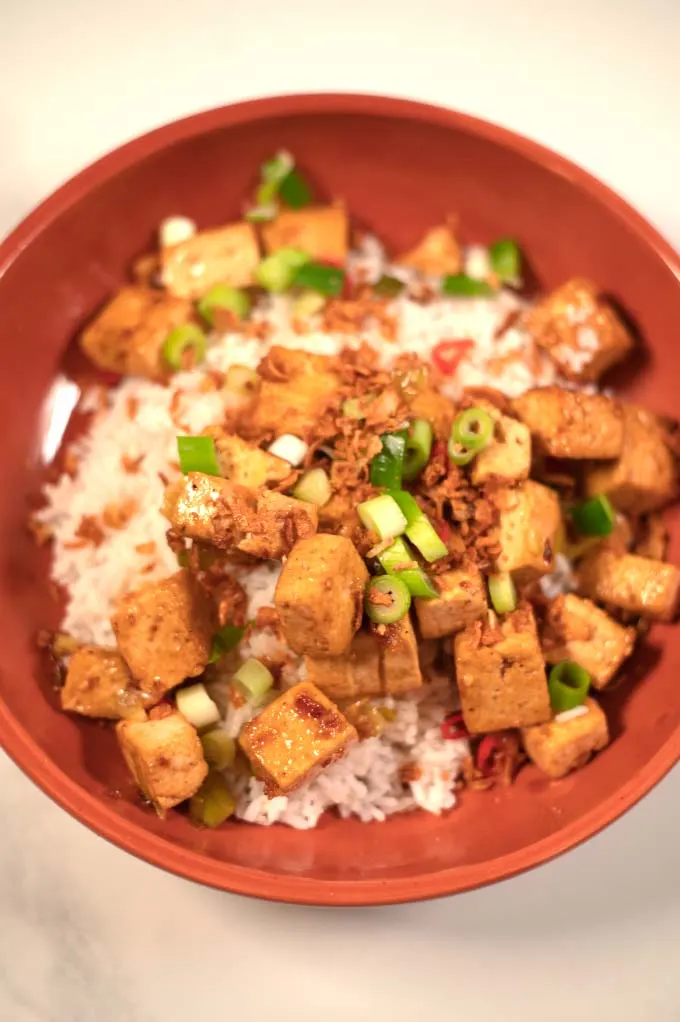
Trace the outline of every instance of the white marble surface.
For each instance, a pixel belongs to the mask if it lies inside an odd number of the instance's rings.
[[[98,838],[58,810],[4,758],[0,760],[0,810],[4,823],[0,854],[0,1020],[6,1022],[172,1022],[189,1017],[295,1021],[368,1018],[369,1007],[396,1022],[427,1013],[435,1020],[674,1022],[680,1018],[679,771],[610,830],[550,866],[496,887],[442,902],[396,909],[334,912],[259,904],[199,888],[135,860]],[[120,0],[101,6],[87,0],[0,0],[0,232],[8,228],[59,182],[94,157],[142,131],[182,114],[227,101],[275,92],[321,90],[384,91],[447,104],[503,122],[564,152],[619,188],[680,247],[680,135],[678,131],[680,8],[678,0],[491,0],[422,0],[401,8],[396,0],[276,3],[272,0]]]

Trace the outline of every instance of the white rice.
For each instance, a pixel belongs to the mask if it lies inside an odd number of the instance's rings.
[[[223,391],[202,392],[203,368],[176,375],[168,386],[130,378],[108,393],[105,409],[96,412],[92,426],[77,444],[78,469],[74,479],[66,475],[44,489],[48,504],[38,517],[54,531],[53,579],[64,587],[68,598],[63,628],[79,640],[105,645],[114,641],[109,619],[116,597],[146,581],[164,577],[178,569],[176,559],[166,543],[167,522],[161,514],[165,479],[175,477],[177,427],[170,416],[173,396],[181,391],[175,412],[191,434],[222,420],[228,398]],[[455,805],[453,786],[469,747],[465,741],[445,741],[439,732],[442,719],[453,707],[456,696],[449,682],[427,685],[419,692],[390,704],[396,715],[380,737],[357,743],[346,756],[290,796],[268,799],[257,779],[238,780],[238,817],[265,826],[277,821],[298,828],[314,827],[325,810],[335,806],[340,815],[375,821],[417,807],[437,814]],[[455,380],[444,389],[453,397],[464,386],[489,385],[514,396],[530,386],[555,382],[554,369],[546,357],[537,359],[521,326],[512,326],[496,341],[496,332],[521,303],[514,293],[503,291],[491,299],[437,300],[425,305],[401,296],[392,303],[399,326],[395,343],[385,342],[377,328],[370,327],[353,336],[324,333],[316,323],[302,336],[291,328],[289,298],[266,299],[254,314],[274,326],[268,341],[246,339],[234,332],[215,337],[207,356],[207,367],[224,371],[234,363],[255,367],[272,344],[332,355],[348,344],[357,346],[363,341],[377,348],[385,365],[402,353],[413,352],[426,359],[440,340],[469,338],[476,346],[461,362]],[[106,529],[100,546],[71,544],[83,515],[99,515],[105,505],[134,500],[136,509],[125,530]],[[261,607],[271,606],[280,565],[267,563],[237,574],[249,597],[249,618]],[[350,261],[373,282],[385,271],[409,279],[402,269],[386,266],[380,244],[370,237]],[[255,711],[249,704],[236,710],[218,690],[217,699],[227,711],[223,726],[234,737]],[[271,654],[279,644],[271,632],[255,633],[239,652],[242,657]],[[471,249],[466,256],[471,274],[484,274],[483,250]],[[120,456],[144,456],[138,473],[125,473]],[[293,657],[283,676],[289,685],[300,677],[299,662]],[[417,779],[402,785],[400,769],[414,763]],[[488,362],[513,353],[517,357],[491,370]],[[73,385],[64,382],[63,405],[73,401]],[[93,410],[93,395],[81,395],[81,408]],[[131,400],[138,409],[133,419],[128,412]],[[153,554],[142,551],[151,542],[156,545]],[[59,393],[52,395],[52,405],[59,408]]]

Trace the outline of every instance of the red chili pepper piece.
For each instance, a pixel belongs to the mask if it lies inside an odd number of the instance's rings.
[[[432,524],[440,539],[447,545],[453,534],[453,531],[448,523],[442,520],[432,519]]]
[[[461,711],[457,711],[448,715],[442,722],[440,726],[441,735],[446,740],[455,740],[464,739],[469,737],[469,733],[465,725]]]
[[[437,369],[444,375],[453,375],[463,357],[476,346],[472,339],[463,339],[457,340],[447,339],[439,342],[432,350],[431,359]]]
[[[477,767],[485,777],[490,775],[493,770],[495,754],[501,749],[501,742],[495,735],[486,735],[481,741],[477,750],[476,759],[476,763]]]

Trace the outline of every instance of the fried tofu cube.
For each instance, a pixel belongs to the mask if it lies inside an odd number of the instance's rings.
[[[250,761],[254,774],[264,781],[267,795],[286,794],[312,778],[324,768],[342,757],[350,746],[358,737],[356,729],[350,724],[331,700],[313,684],[303,681],[284,692],[244,727],[239,738],[240,747]]]
[[[564,660],[574,660],[589,672],[594,688],[601,689],[608,684],[633,651],[636,635],[635,629],[622,626],[591,601],[572,594],[559,595],[550,603],[541,637],[541,645],[546,661],[552,665]]]
[[[141,791],[154,805],[159,815],[164,818],[167,810],[193,796],[200,787],[208,772],[201,743],[196,729],[178,712],[171,712],[161,717],[143,721],[123,720],[116,725],[116,734],[127,765]]]
[[[347,258],[349,243],[349,222],[346,210],[342,202],[326,206],[309,207],[298,210],[282,210],[274,220],[262,226],[262,237],[265,250],[269,254],[283,248],[294,248],[306,253],[315,261],[345,264]]]
[[[163,248],[160,255],[162,280],[168,291],[179,298],[198,299],[216,284],[224,283],[236,288],[247,287],[255,282],[254,272],[260,260],[259,246],[256,231],[252,225],[244,221],[200,232],[175,245]]]
[[[494,419],[494,438],[474,459],[471,466],[471,479],[474,485],[480,486],[488,482],[499,482],[510,483],[522,481],[528,478],[531,465],[531,437],[529,429],[521,422],[500,413],[493,405],[480,402]]]
[[[474,734],[527,726],[550,720],[551,712],[544,661],[540,647],[533,612],[527,607],[521,607],[491,629],[478,620],[457,634],[454,640],[455,669],[464,721],[469,731]]]
[[[118,599],[111,621],[120,651],[140,689],[155,701],[184,680],[202,673],[209,661],[213,638],[218,626],[214,604],[188,571],[181,570],[168,578],[148,583]]]
[[[447,441],[450,435],[452,425],[455,415],[455,408],[451,401],[437,390],[427,388],[419,390],[410,401],[410,410],[412,418],[422,418],[430,423],[436,436],[441,439]]]
[[[593,699],[588,698],[583,705],[558,715],[548,722],[529,727],[522,728],[521,735],[525,751],[533,763],[552,779],[558,779],[585,765],[593,754],[605,748],[609,741],[607,721],[604,712]]]
[[[135,375],[162,382],[171,374],[170,366],[165,363],[162,352],[166,338],[173,329],[190,321],[193,316],[193,308],[190,302],[167,294],[162,291],[139,286],[128,286],[121,289],[85,329],[80,340],[83,351],[96,365],[106,370],[126,375]]]
[[[603,300],[596,285],[587,279],[575,278],[566,282],[535,305],[527,315],[526,324],[538,345],[546,350],[565,378],[582,382],[595,382],[609,368],[626,357],[633,346],[633,339],[625,326],[612,307]]]
[[[356,511],[357,502],[351,493],[334,493],[326,504],[319,508],[319,525],[322,530],[340,534],[351,539],[357,529],[364,530]]]
[[[258,487],[280,483],[290,475],[291,471],[290,463],[244,440],[235,434],[228,433],[218,426],[212,426],[203,431],[203,435],[212,436],[215,442],[215,451],[221,474],[226,479],[236,484],[248,487]]]
[[[416,598],[414,603],[421,636],[425,639],[436,639],[457,633],[469,624],[485,615],[487,609],[486,586],[482,575],[476,566],[471,566],[442,573],[433,577],[433,581],[439,591],[439,596],[432,599]]]
[[[286,641],[296,653],[319,657],[338,657],[346,653],[362,621],[364,588],[368,579],[368,572],[362,559],[351,541],[345,537],[326,534],[320,534],[297,542],[284,565],[276,587],[275,604]]]
[[[398,621],[377,630],[381,644],[381,670],[384,694],[397,695],[419,688],[423,682],[418,653],[418,643],[409,614]]]
[[[618,510],[636,515],[640,515],[658,509],[676,499],[678,495],[678,475],[677,460],[668,444],[668,430],[663,421],[654,413],[626,404],[623,408],[624,425],[623,444],[618,460],[606,464],[590,466],[585,472],[584,485],[587,496],[607,495]]]
[[[325,356],[315,355],[302,351],[273,346],[258,368],[262,381],[251,415],[253,429],[257,432],[279,434],[284,432],[307,438],[318,426],[319,421],[330,406],[338,400],[339,378],[333,370],[331,358]]]
[[[206,543],[227,550],[235,549],[260,559],[280,559],[287,554],[298,539],[315,534],[318,524],[318,511],[315,505],[268,490],[244,487],[222,478],[199,473],[189,473],[172,482],[166,490],[163,512],[179,536]]]
[[[77,650],[69,661],[64,685],[60,691],[61,709],[91,717],[113,719],[129,717],[150,704],[148,696],[137,688],[127,665],[117,650],[87,645]]]
[[[619,456],[623,447],[624,424],[622,410],[619,403],[604,395],[584,393],[555,386],[549,386],[528,391],[513,400],[515,412],[531,432],[532,437],[541,453],[555,458],[572,459],[611,459]]]
[[[381,644],[372,632],[359,631],[354,637],[347,652],[339,657],[324,658],[305,656],[306,679],[334,700],[352,699],[361,696],[372,696],[381,694],[383,690],[381,667]]]
[[[637,534],[635,538],[635,545],[634,552],[641,556],[660,561],[666,561],[669,539],[669,530],[660,513],[655,512],[646,516],[639,521]]]
[[[460,246],[450,225],[446,224],[429,229],[416,246],[394,261],[399,265],[413,269],[427,276],[440,276],[459,273],[462,268],[463,260]]]
[[[633,554],[620,555],[613,551],[605,549],[593,551],[580,562],[577,578],[579,592],[592,599],[647,618],[663,621],[670,621],[676,616],[680,591],[680,572],[676,566]]]
[[[496,560],[496,572],[511,572],[514,579],[520,585],[533,581],[542,575],[553,571],[556,539],[562,523],[559,501],[556,493],[547,487],[528,479],[517,488],[506,488],[496,494],[500,509],[498,535],[501,551]]]

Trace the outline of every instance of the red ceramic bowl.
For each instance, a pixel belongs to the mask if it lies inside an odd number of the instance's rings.
[[[112,732],[62,714],[37,664],[33,640],[37,629],[57,622],[46,579],[47,555],[36,553],[25,531],[26,501],[39,482],[40,407],[64,354],[86,317],[123,282],[130,259],[151,247],[159,220],[180,211],[207,227],[237,216],[262,157],[284,145],[296,154],[323,193],[345,197],[353,216],[399,250],[453,209],[460,212],[463,236],[485,242],[507,233],[519,239],[540,285],[550,287],[577,273],[593,278],[623,306],[643,337],[649,358],[625,382],[626,390],[660,411],[674,413],[680,357],[675,326],[680,320],[680,264],[676,255],[648,223],[603,185],[561,157],[498,127],[447,110],[380,97],[330,95],[279,97],[210,111],[162,128],[113,152],[68,182],[24,221],[0,247],[0,318],[3,328],[0,455],[4,484],[0,493],[0,538],[4,564],[0,593],[0,737],[6,750],[43,790],[92,829],[142,858],[194,880],[241,893],[292,902],[347,905],[400,902],[453,893],[504,878],[549,859],[599,831],[645,794],[675,764],[680,748],[680,698],[677,681],[680,629],[654,629],[628,677],[605,697],[614,743],[585,769],[560,782],[550,783],[528,768],[509,790],[462,796],[459,807],[440,819],[417,813],[370,825],[328,817],[312,833],[234,824],[213,832],[194,828],[178,812],[163,823],[132,798]],[[635,684],[634,672],[645,672],[644,683]]]

